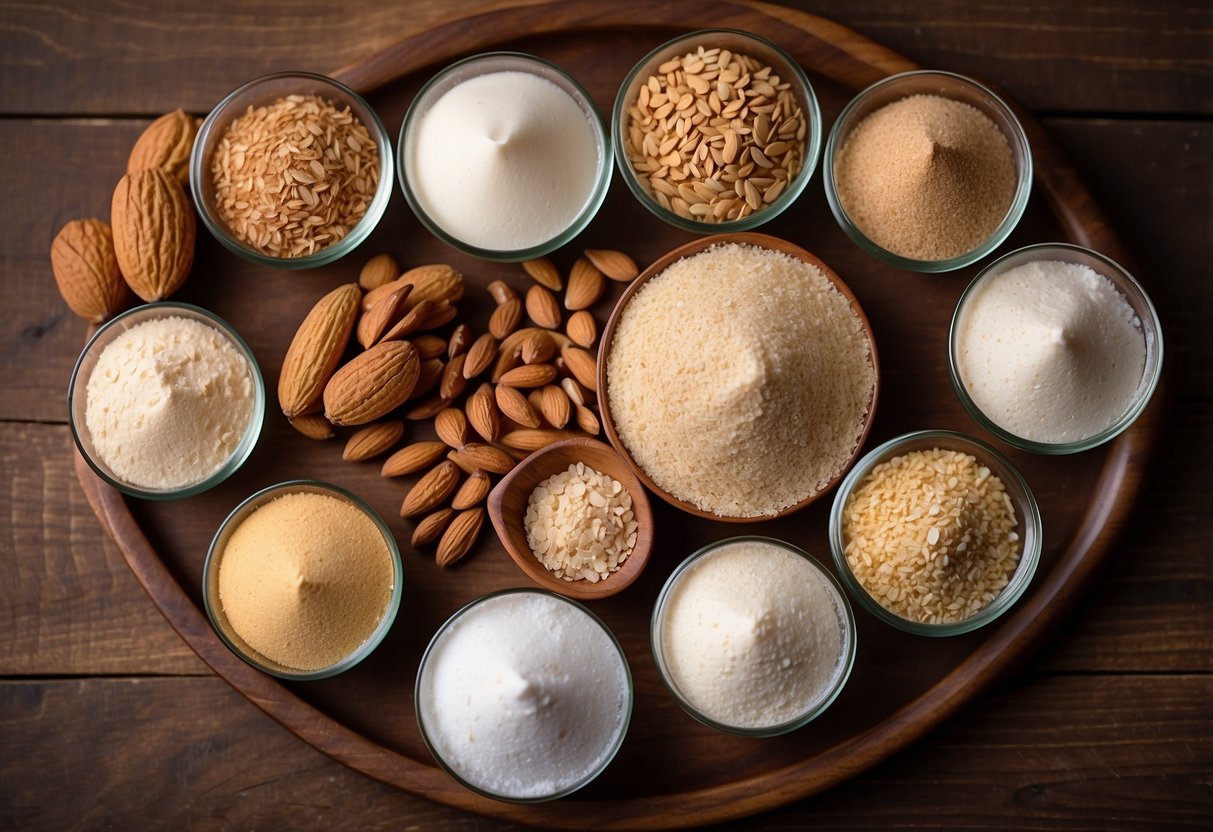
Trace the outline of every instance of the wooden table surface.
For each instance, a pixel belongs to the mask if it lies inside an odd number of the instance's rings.
[[[494,5],[490,0],[352,0],[342,3],[254,1],[175,2],[0,3],[0,162],[6,194],[0,205],[0,477],[0,773],[0,829],[147,828],[505,829],[510,825],[438,806],[353,773],[294,738],[208,671],[161,618],[95,520],[75,479],[65,408],[66,381],[87,331],[54,291],[47,254],[52,235],[71,217],[104,216],[131,143],[151,117],[178,107],[203,115],[227,91],[253,76],[293,67],[326,72],[451,15]],[[1213,7],[1206,1],[1077,0],[1047,4],[825,0],[797,5],[841,22],[923,64],[993,79],[1036,114],[1068,153],[1132,252],[1165,324],[1171,419],[1148,493],[1124,544],[1063,631],[1025,669],[919,744],[830,792],[730,827],[740,829],[842,828],[1139,829],[1206,827],[1213,822],[1213,559],[1211,555],[1213,376]]]

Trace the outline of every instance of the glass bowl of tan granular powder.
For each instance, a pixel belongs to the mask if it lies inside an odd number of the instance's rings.
[[[905,270],[934,273],[956,270],[984,258],[1003,242],[1019,222],[1029,198],[1033,167],[1030,147],[1020,121],[1003,100],[981,84],[960,75],[935,71],[914,71],[891,76],[863,90],[840,114],[825,145],[823,177],[827,199],[838,224],[857,245],[872,256]]]
[[[603,421],[608,438],[650,490],[682,510],[708,519],[751,522],[782,516],[804,508],[831,488],[858,456],[875,413],[879,365],[870,325],[849,289],[822,261],[803,249],[768,235],[744,233],[702,238],[659,258],[625,291],[604,331],[597,374]]]
[[[82,352],[73,371],[68,392],[69,423],[76,444],[86,462],[104,481],[128,495],[151,500],[179,499],[201,493],[223,482],[240,468],[255,447],[263,422],[266,392],[258,364],[248,345],[229,324],[210,312],[189,304],[172,302],[143,305],[120,315],[98,330]]]
[[[932,430],[906,434],[879,445],[860,460],[838,487],[829,521],[830,546],[838,575],[853,597],[873,616],[903,631],[925,636],[950,636],[969,632],[990,623],[1010,609],[1029,587],[1040,557],[1043,537],[1041,515],[1028,484],[1011,463],[987,443],[954,431]]]
[[[208,552],[203,571],[203,603],[216,633],[235,654],[254,667],[276,677],[293,680],[319,680],[346,671],[366,658],[386,636],[398,611],[402,595],[403,567],[391,530],[374,510],[353,494],[327,483],[300,480],[280,483],[253,494],[234,509],[219,527]]]
[[[392,189],[393,160],[389,136],[374,110],[355,92],[329,77],[303,72],[274,74],[251,81],[227,95],[210,113],[201,126],[190,158],[190,187],[199,215],[210,232],[230,251],[260,265],[289,269],[306,269],[330,263],[350,252],[371,234],[386,209]]]

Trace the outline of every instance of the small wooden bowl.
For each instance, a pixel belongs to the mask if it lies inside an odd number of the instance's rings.
[[[626,461],[608,445],[594,439],[578,438],[554,443],[530,455],[501,480],[488,497],[488,512],[494,528],[505,549],[521,570],[539,586],[567,597],[585,601],[608,597],[626,588],[640,575],[647,563],[652,549],[654,528],[651,507],[643,485]],[[524,520],[530,495],[541,482],[579,461],[620,482],[632,498],[632,508],[637,525],[636,545],[618,571],[595,583],[583,580],[567,581],[556,577],[536,558],[527,541]]]
[[[858,301],[847,285],[821,260],[804,249],[789,242],[769,235],[751,232],[742,232],[703,237],[674,249],[655,261],[629,285],[616,304],[600,339],[596,371],[599,402],[602,425],[610,443],[645,486],[664,501],[689,514],[709,520],[738,523],[760,522],[782,517],[801,510],[826,494],[838,484],[860,456],[874,420],[880,387],[880,371],[875,339],[871,326]],[[614,424],[609,405],[606,364],[622,311],[646,283],[677,260],[696,254],[712,246],[729,243],[739,243],[781,252],[817,267],[847,300],[860,322],[868,342],[875,378],[872,395],[862,430],[852,454],[831,480],[823,488],[775,514],[744,517],[717,515],[676,497],[657,485],[635,461],[619,437]]]

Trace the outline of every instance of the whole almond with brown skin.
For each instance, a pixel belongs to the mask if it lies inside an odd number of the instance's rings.
[[[584,348],[592,347],[597,338],[597,324],[592,314],[586,310],[581,310],[574,313],[566,323],[566,333],[573,342]]]
[[[435,418],[434,427],[438,438],[451,448],[457,449],[465,446],[469,438],[469,427],[467,418],[462,410],[452,407],[441,411]]]
[[[557,377],[556,368],[549,364],[526,364],[508,371],[501,376],[500,383],[514,388],[530,388],[541,387],[550,383]]]
[[[463,375],[463,368],[466,362],[466,353],[456,356],[447,363],[439,386],[439,394],[443,399],[453,400],[463,393],[468,381]]]
[[[580,405],[575,405],[575,420],[578,427],[586,433],[592,436],[598,435],[600,428],[600,424],[598,419],[594,412],[587,407]]]
[[[420,441],[409,445],[393,453],[384,463],[381,469],[381,477],[391,477],[407,475],[429,468],[441,460],[449,447],[440,441]]]
[[[114,191],[111,204],[111,222],[115,253],[123,277],[134,292],[146,302],[161,300],[176,292],[186,280],[193,261],[196,229],[195,213],[180,182],[159,167],[123,175]]]
[[[502,414],[507,418],[521,425],[532,428],[538,428],[540,424],[539,418],[529,404],[525,396],[516,389],[507,385],[499,383],[495,389],[495,400]]]
[[[336,425],[361,425],[378,419],[405,402],[414,388],[419,375],[420,364],[415,347],[410,342],[392,341],[377,344],[359,355],[336,372],[325,387],[323,397],[326,417]]]
[[[497,439],[500,429],[499,413],[491,385],[482,384],[478,390],[469,397],[465,407],[467,419],[473,429],[487,442],[491,442]]]
[[[482,527],[485,513],[481,506],[458,513],[444,532],[439,542],[435,556],[436,564],[442,568],[450,567],[464,557],[473,546]]]
[[[425,546],[437,539],[443,533],[457,513],[453,508],[447,507],[429,514],[418,523],[413,532],[411,542],[414,547]]]
[[[148,126],[136,141],[129,156],[126,171],[130,173],[153,168],[160,168],[180,182],[183,187],[188,186],[188,170],[190,156],[201,121],[179,109],[159,117]]]
[[[639,270],[634,260],[625,253],[615,250],[593,249],[586,249],[584,253],[588,260],[607,277],[614,281],[627,283],[635,279],[639,274]]]
[[[418,480],[405,496],[400,511],[400,516],[406,518],[424,514],[436,508],[448,499],[459,484],[460,476],[460,468],[448,459],[437,465]]]
[[[520,353],[521,358],[525,364],[533,364],[549,362],[557,353],[557,344],[551,333],[545,330],[536,330],[523,341]]]
[[[578,382],[591,391],[597,392],[597,385],[595,359],[586,351],[577,347],[570,346],[563,349],[561,354],[567,368]]]
[[[464,378],[469,380],[478,376],[488,369],[493,363],[497,353],[497,339],[490,333],[485,333],[474,342],[468,351],[462,370]]]
[[[559,386],[549,385],[540,389],[539,409],[545,421],[554,428],[564,428],[569,421],[572,409],[572,405],[568,397]]]
[[[400,279],[414,284],[414,289],[410,299],[406,303],[406,308],[410,308],[423,300],[431,300],[436,304],[446,300],[456,303],[463,298],[464,290],[463,276],[451,266],[446,264],[431,264],[411,269],[402,274]]]
[[[542,286],[534,285],[528,289],[525,302],[526,311],[529,318],[537,325],[546,329],[556,329],[560,326],[561,314],[559,305],[554,294]]]
[[[418,351],[420,357],[423,361],[431,359],[444,357],[447,352],[447,341],[440,336],[429,333],[423,333],[411,339]]]
[[[351,436],[347,442],[342,455],[343,460],[356,462],[371,459],[389,450],[400,440],[404,433],[404,422],[397,420],[389,420],[375,423],[361,429]]]
[[[331,439],[334,435],[333,425],[321,414],[303,414],[288,420],[292,427],[307,438],[320,441]]]
[[[103,322],[124,308],[131,298],[129,288],[122,278],[114,251],[111,229],[107,223],[96,219],[80,219],[70,221],[61,229],[52,242],[50,253],[53,274],[62,297],[72,311],[83,319],[95,323]]]
[[[397,321],[403,304],[411,290],[411,285],[406,284],[381,300],[361,315],[356,328],[356,339],[366,349],[378,342],[389,328]]]
[[[602,273],[588,260],[584,258],[578,258],[573,265],[570,274],[564,304],[565,308],[569,310],[583,310],[591,306],[600,299],[605,289],[605,279]]]
[[[423,421],[434,418],[439,413],[451,406],[451,400],[438,396],[434,396],[414,406],[405,412],[405,418],[411,421]]]
[[[435,305],[432,300],[423,300],[418,304],[412,307],[380,337],[379,342],[399,341],[407,337],[422,326]],[[403,305],[407,307],[407,297]],[[408,296],[412,298],[412,292]]]
[[[523,261],[521,265],[528,275],[537,283],[553,291],[559,291],[564,287],[558,271],[550,259],[546,257],[542,257],[526,261]]]
[[[451,506],[457,510],[465,510],[480,504],[487,496],[491,487],[491,483],[487,474],[478,470],[470,475],[462,484],[453,496]]]
[[[358,281],[360,286],[368,292],[393,281],[400,275],[400,270],[396,260],[389,254],[383,253],[373,257],[365,263],[361,270]]]
[[[517,329],[522,317],[522,302],[515,297],[499,305],[493,312],[490,318],[488,326],[489,331],[496,339],[501,340],[505,338]]]
[[[278,385],[278,399],[283,413],[290,418],[309,412],[318,405],[326,385],[336,369],[345,350],[357,316],[361,291],[357,284],[349,283],[334,289],[319,300],[309,312],[292,339],[284,358]]]
[[[504,474],[513,469],[515,462],[513,458],[503,450],[495,446],[483,443],[470,443],[461,449],[449,451],[447,458],[469,474],[481,470],[491,473]]]
[[[504,433],[500,442],[508,447],[530,452],[540,449],[555,442],[582,436],[579,432],[549,429],[527,429],[523,428]]]
[[[435,358],[422,361],[420,366],[418,380],[409,399],[419,399],[425,396],[439,386],[445,370],[445,363],[440,359]]]
[[[393,292],[406,286],[412,287],[413,283],[400,277],[369,290],[365,294],[362,299],[362,308],[364,311],[371,308],[384,298]]]
[[[419,326],[418,330],[434,330],[446,325],[455,319],[458,315],[457,306],[450,300],[441,300],[436,303]]]

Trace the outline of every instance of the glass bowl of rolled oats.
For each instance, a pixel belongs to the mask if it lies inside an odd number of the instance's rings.
[[[821,115],[814,90],[799,63],[777,45],[754,34],[728,29],[708,29],[691,32],[661,45],[636,64],[621,86],[613,107],[612,132],[617,165],[630,190],[649,211],[670,224],[702,235],[752,229],[778,216],[801,195],[817,164],[822,142]]]
[[[393,166],[391,144],[383,124],[370,106],[348,87],[326,76],[291,71],[258,78],[231,92],[210,112],[199,131],[190,160],[190,187],[199,215],[210,232],[229,250],[258,264],[290,269],[304,269],[331,263],[353,250],[374,230],[390,200]]]

